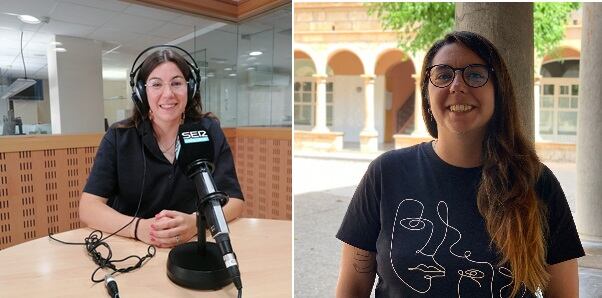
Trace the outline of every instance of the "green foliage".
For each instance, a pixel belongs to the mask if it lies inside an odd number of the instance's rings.
[[[384,29],[388,29],[400,32],[399,37],[399,45],[404,51],[412,53],[429,48],[434,42],[453,30],[455,14],[455,3],[431,2],[390,2],[386,3],[368,3],[370,15],[376,13],[380,19]]]
[[[454,30],[455,16],[455,4],[440,2],[431,3],[427,2],[417,3],[368,3],[369,14],[376,14],[381,19],[381,23],[384,28],[400,32],[399,45],[406,52],[414,53],[420,50],[426,50],[437,40],[442,38],[445,34]],[[564,36],[564,32],[570,13],[580,7],[580,3],[552,2],[535,2],[534,7],[534,45],[538,55],[542,57],[554,49]]]
[[[566,25],[571,12],[576,10],[580,7],[580,3],[552,2],[536,2],[534,5],[534,40],[535,46],[538,56],[543,57],[545,54],[550,53],[563,38]]]

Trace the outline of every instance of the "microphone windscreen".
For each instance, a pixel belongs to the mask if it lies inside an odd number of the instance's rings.
[[[177,161],[179,165],[182,169],[187,169],[190,164],[199,160],[213,163],[213,158],[214,154],[213,149],[213,143],[212,136],[208,135],[208,131],[199,121],[194,123],[187,123],[180,125],[178,135],[180,143],[180,148]]]

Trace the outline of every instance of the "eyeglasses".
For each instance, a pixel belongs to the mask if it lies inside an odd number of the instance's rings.
[[[181,78],[175,78],[169,82],[169,86],[170,86],[172,92],[177,93],[179,93],[185,91],[187,87],[188,82],[185,79]],[[165,84],[162,80],[158,79],[151,79],[144,85],[151,90],[156,91],[162,91],[165,85]]]
[[[494,69],[488,66],[480,64],[471,64],[462,68],[456,68],[443,64],[430,66],[426,70],[430,81],[435,87],[444,88],[450,85],[455,78],[456,71],[460,70],[462,73],[462,78],[467,85],[473,88],[478,88],[484,86],[488,81],[490,72],[494,72]]]

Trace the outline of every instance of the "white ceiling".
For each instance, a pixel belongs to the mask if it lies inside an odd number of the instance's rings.
[[[206,28],[237,32],[235,26],[200,16],[195,16],[173,11],[163,10],[112,0],[4,0],[0,9],[0,76],[24,76],[23,65],[20,53],[20,45],[21,31],[23,31],[23,52],[28,76],[39,79],[47,78],[47,66],[46,52],[54,35],[64,35],[98,40],[102,42],[103,54],[103,70],[121,70],[130,66],[138,52],[151,45],[169,43],[185,36],[192,37],[196,27],[197,32]],[[38,17],[50,17],[50,22],[33,25],[23,23],[14,16],[8,14],[26,14]],[[119,46],[115,51],[107,52]]]
[[[178,44],[191,52],[198,51],[194,58],[208,62],[207,72],[223,73],[224,77],[237,70],[223,71],[224,68],[239,66],[240,71],[254,66],[273,67],[277,71],[290,73],[291,65],[291,55],[290,51],[292,19],[291,4],[243,22],[238,25],[204,17],[168,10],[148,7],[115,0],[3,0],[0,8],[0,77],[24,77],[23,64],[20,53],[20,38],[23,31],[23,52],[28,77],[43,79],[47,78],[47,52],[54,35],[64,35],[101,41],[103,52],[103,73],[121,74],[125,76],[138,53],[149,46],[159,44]],[[12,14],[26,14],[38,17],[50,17],[49,22],[36,25],[25,24]],[[258,50],[269,54],[256,57],[249,57],[247,52]],[[239,34],[243,35],[241,39],[237,38]],[[285,43],[288,47],[282,47]]]

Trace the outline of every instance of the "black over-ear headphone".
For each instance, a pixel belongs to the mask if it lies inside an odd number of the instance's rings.
[[[144,119],[147,117],[149,110],[148,98],[146,92],[145,83],[137,77],[137,75],[143,63],[136,67],[137,62],[143,54],[153,49],[161,47],[174,48],[186,54],[192,62],[185,60],[191,71],[191,76],[188,81],[188,104],[190,104],[197,92],[199,92],[201,79],[199,67],[190,53],[180,47],[173,45],[155,45],[143,50],[136,58],[132,66],[130,74],[130,85],[132,89],[132,94],[131,98]]]

